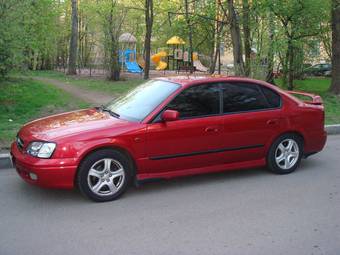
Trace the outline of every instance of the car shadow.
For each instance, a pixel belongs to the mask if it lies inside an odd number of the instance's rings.
[[[144,195],[150,193],[156,192],[157,193],[162,192],[166,192],[170,191],[174,189],[189,189],[199,187],[203,187],[206,185],[228,184],[228,182],[234,182],[243,179],[257,178],[261,178],[272,174],[265,168],[252,168],[250,169],[234,170],[222,172],[201,174],[199,175],[187,176],[164,180],[160,180],[147,182],[138,187],[133,187],[127,192],[127,196],[138,195]]]
[[[138,187],[131,187],[128,191],[126,196],[142,196],[146,194],[156,192],[154,193],[165,192],[170,191],[174,189],[189,189],[199,187],[206,185],[214,185],[221,184],[226,185],[231,182],[236,182],[244,180],[249,180],[257,178],[279,178],[284,175],[277,174],[270,172],[265,166],[260,168],[252,168],[237,170],[233,170],[215,173],[209,173],[197,175],[182,177],[175,178],[166,180],[159,180],[147,182],[143,184]],[[304,174],[309,171],[316,171],[322,167],[324,162],[310,158],[307,160],[302,160],[297,170],[293,173],[284,176],[289,176],[293,177],[293,175],[298,174]]]
[[[154,193],[156,194],[169,192],[180,189],[181,191],[201,187],[219,185],[226,185],[231,182],[238,182],[243,180],[251,180],[255,178],[278,178],[281,176],[270,172],[264,167],[260,168],[254,168],[213,173],[202,174],[198,175],[174,178],[173,179],[152,181],[144,183],[138,187],[131,186],[123,197],[124,200],[128,199],[132,199]],[[80,204],[87,203],[90,201],[81,195],[78,189],[69,190],[45,189],[39,187],[33,186],[18,180],[16,189],[23,195],[30,199],[62,203],[63,205],[79,203]],[[322,163],[318,160],[309,159],[307,160],[302,160],[301,164],[297,171],[293,174],[304,174],[304,172],[311,171],[322,168]]]

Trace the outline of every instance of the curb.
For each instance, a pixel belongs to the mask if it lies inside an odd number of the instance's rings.
[[[10,168],[12,167],[12,163],[10,158],[10,154],[8,153],[0,153],[0,169],[5,169]],[[334,125],[325,125],[325,129],[328,135],[335,135],[340,134],[340,124],[336,124]]]
[[[12,166],[11,157],[10,159],[10,154],[8,153],[0,153],[0,169],[4,169],[11,168]]]
[[[331,135],[340,134],[340,124],[336,124],[334,125],[325,125],[325,129],[328,135]]]

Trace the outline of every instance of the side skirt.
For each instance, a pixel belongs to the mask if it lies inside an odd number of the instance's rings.
[[[251,168],[262,167],[266,165],[266,161],[263,157],[263,159],[248,161],[217,165],[213,166],[197,168],[181,170],[164,172],[156,173],[149,173],[137,174],[135,182],[139,184],[145,182],[150,182],[147,180],[153,181],[163,179],[169,179],[179,177],[195,175],[209,173],[220,172],[234,170]]]

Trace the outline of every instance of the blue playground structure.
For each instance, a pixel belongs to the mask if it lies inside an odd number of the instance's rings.
[[[121,65],[122,70],[126,70],[127,72],[136,73],[142,73],[143,69],[139,66],[137,62],[136,47],[137,40],[132,34],[128,33],[123,33],[119,38],[120,49],[119,52],[119,62]]]
[[[119,53],[119,61],[122,65],[124,71],[124,66],[128,72],[135,73],[142,73],[143,71],[140,67],[136,61],[136,50],[127,49],[125,50],[120,50]]]

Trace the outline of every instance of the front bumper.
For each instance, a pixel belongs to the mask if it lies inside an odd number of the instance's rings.
[[[27,182],[31,184],[46,188],[55,188],[70,189],[74,187],[74,179],[76,174],[77,168],[77,160],[74,158],[50,159],[42,159],[33,157],[27,154],[20,151],[14,142],[11,147],[11,153],[13,165],[21,178]]]

